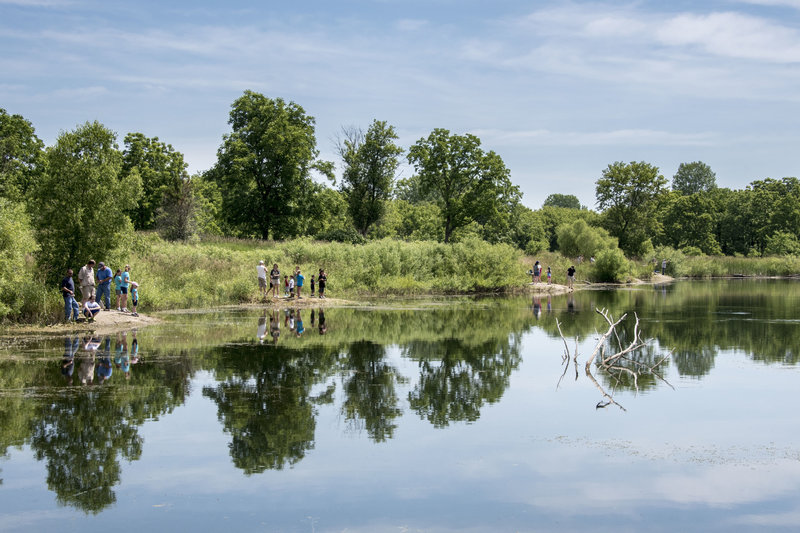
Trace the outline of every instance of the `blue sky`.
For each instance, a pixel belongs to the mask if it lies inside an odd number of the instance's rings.
[[[480,136],[484,148],[500,154],[523,193],[523,203],[537,209],[550,193],[576,194],[584,205],[595,207],[594,186],[604,167],[615,161],[646,161],[659,167],[670,181],[681,162],[704,161],[716,172],[719,186],[742,188],[755,179],[800,176],[800,0],[582,2],[437,0],[360,0],[287,2],[191,1],[0,0],[0,107],[29,119],[47,145],[53,144],[59,133],[91,119],[100,121],[122,137],[135,131],[158,137],[184,153],[191,172],[205,170],[214,163],[232,102],[247,89],[297,102],[316,119],[318,146],[323,158],[337,162],[333,141],[343,126],[367,127],[374,118],[394,124],[405,148],[437,127]],[[404,165],[403,178],[412,172]]]

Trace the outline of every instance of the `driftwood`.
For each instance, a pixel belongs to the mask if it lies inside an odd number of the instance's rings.
[[[608,392],[597,380],[592,373],[593,362],[600,371],[617,376],[621,373],[631,376],[635,390],[639,390],[639,377],[645,373],[654,376],[674,389],[668,381],[658,373],[658,369],[671,355],[667,354],[653,365],[648,365],[628,356],[647,345],[641,336],[639,316],[634,312],[635,321],[633,338],[627,345],[623,345],[616,328],[627,318],[627,313],[615,321],[606,309],[596,309],[596,312],[602,316],[609,327],[599,338],[593,350],[584,367],[585,374],[603,395],[603,400],[597,403],[596,408],[604,408],[610,405],[615,405],[624,411],[627,410],[613,399],[613,394]],[[557,328],[565,346],[565,353],[562,358],[565,368],[558,382],[558,387],[569,369],[570,363],[570,354],[567,341],[561,330],[560,325],[556,319]],[[577,366],[577,354],[578,341],[576,337],[575,344],[575,351],[571,358],[575,368],[575,380],[579,377]],[[629,363],[634,368],[624,367],[622,363]],[[611,339],[616,340],[616,347],[612,347]],[[606,353],[606,347],[610,348],[611,353]]]

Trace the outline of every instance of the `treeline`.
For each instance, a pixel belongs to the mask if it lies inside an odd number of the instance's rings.
[[[592,273],[596,280],[621,280],[636,273],[628,258],[650,259],[700,254],[742,256],[789,255],[800,254],[800,184],[796,178],[758,180],[743,190],[718,189],[713,171],[701,161],[681,165],[669,189],[658,168],[644,162],[612,163],[595,183],[598,212],[585,208],[574,195],[552,194],[538,210],[527,208],[500,155],[483,149],[479,138],[436,129],[406,149],[398,146],[395,127],[376,119],[366,130],[344,127],[336,143],[338,163],[320,160],[313,117],[297,104],[247,91],[230,106],[230,132],[223,136],[214,167],[190,177],[183,155],[166,142],[137,133],[126,134],[120,147],[116,133],[95,121],[60,134],[53,146],[45,147],[28,119],[0,111],[0,316],[16,316],[40,297],[41,284],[54,283],[68,267],[78,267],[91,257],[114,264],[124,263],[142,244],[136,231],[157,231],[164,240],[193,242],[204,235],[280,241],[300,237],[357,244],[384,238],[451,243],[480,239],[489,243],[509,245],[529,255],[557,251],[567,257],[597,257]],[[395,179],[402,157],[416,172],[406,179]],[[320,175],[328,179],[332,187],[319,182]]]

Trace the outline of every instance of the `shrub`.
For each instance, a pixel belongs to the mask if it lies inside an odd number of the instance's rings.
[[[594,273],[597,281],[606,282],[612,282],[625,281],[630,270],[629,262],[625,257],[624,253],[618,248],[609,248],[600,251],[597,255],[594,267]]]

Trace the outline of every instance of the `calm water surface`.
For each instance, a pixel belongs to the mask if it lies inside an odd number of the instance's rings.
[[[404,302],[382,309],[344,308],[295,312],[233,311],[170,315],[165,325],[93,339],[73,336],[6,344],[0,354],[0,530],[215,530],[228,527],[246,531],[485,531],[796,530],[800,525],[800,368],[800,283],[792,281],[691,282],[618,291],[581,291],[573,296]],[[623,344],[631,341],[635,311],[647,343],[625,367],[651,367],[669,355],[658,374],[644,372],[635,383],[626,371],[607,372],[593,364],[589,377],[583,367],[606,323],[593,309],[606,307],[615,318],[630,313],[618,331]],[[563,365],[564,346],[557,322],[579,364]],[[606,405],[601,388],[619,404]]]

